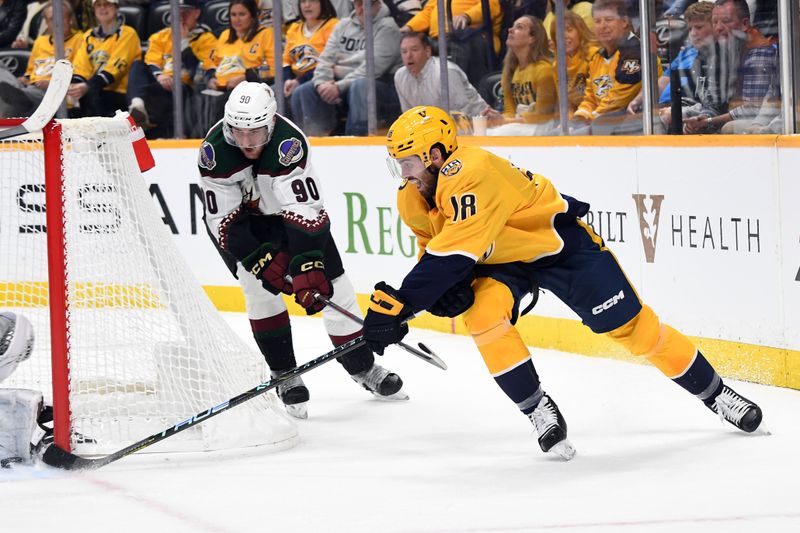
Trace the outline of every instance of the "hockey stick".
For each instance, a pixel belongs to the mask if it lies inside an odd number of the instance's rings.
[[[359,336],[325,354],[292,369],[247,391],[165,429],[128,446],[118,451],[96,459],[89,459],[78,456],[64,450],[54,444],[50,445],[43,454],[42,459],[47,465],[68,470],[81,470],[96,469],[157,443],[240,404],[259,396],[275,388],[280,384],[293,378],[301,375],[331,360],[351,352],[365,344],[363,337]]]
[[[0,140],[39,131],[53,118],[63,102],[72,79],[73,68],[70,62],[62,59],[55,63],[48,86],[41,102],[36,110],[20,125],[0,131]]]
[[[397,343],[399,347],[425,361],[443,370],[447,370],[447,366],[445,362],[433,352],[424,343],[418,343],[419,350],[401,341]],[[359,324],[363,326],[364,322],[361,318],[352,313],[343,307],[317,292],[313,294],[315,299],[319,300]]]

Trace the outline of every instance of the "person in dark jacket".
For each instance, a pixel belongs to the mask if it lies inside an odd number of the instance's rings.
[[[27,8],[25,0],[0,0],[0,48],[9,48],[15,40],[21,30],[27,15]]]

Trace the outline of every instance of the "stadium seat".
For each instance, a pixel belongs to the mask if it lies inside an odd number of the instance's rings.
[[[0,49],[0,68],[3,68],[13,73],[15,77],[18,77],[24,75],[31,53],[27,50],[17,49]]]
[[[502,74],[501,70],[485,75],[480,81],[477,88],[480,95],[494,110],[503,111],[503,99],[501,82]]]
[[[171,20],[171,6],[169,2],[158,2],[160,3],[151,4],[149,10],[147,17],[147,35],[148,39],[152,35],[170,24]]]
[[[119,7],[119,13],[122,17],[123,23],[135,29],[141,42],[146,42],[149,36],[147,33],[145,11],[141,6],[131,5],[123,5]]]
[[[229,14],[228,12],[229,0],[212,0],[204,5],[201,20],[202,23],[210,27],[215,36],[219,37],[222,31],[229,26]]]

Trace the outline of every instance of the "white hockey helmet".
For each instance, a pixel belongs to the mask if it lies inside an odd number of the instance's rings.
[[[248,147],[255,147],[265,144],[270,140],[274,128],[275,118],[277,111],[277,103],[272,89],[265,83],[243,81],[236,86],[229,96],[224,108],[224,115],[223,130],[226,141],[233,146],[243,147],[238,144],[231,129],[248,130],[254,130],[260,128],[266,128],[263,140],[259,137],[258,143]]]
[[[10,312],[0,312],[0,382],[13,373],[19,363],[29,358],[32,352],[34,340],[33,326],[26,317]]]

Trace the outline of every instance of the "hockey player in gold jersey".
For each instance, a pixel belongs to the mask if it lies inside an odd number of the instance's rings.
[[[593,332],[609,336],[636,355],[646,358],[673,381],[703,401],[707,407],[743,431],[752,432],[760,426],[762,415],[758,406],[730,389],[689,339],[666,324],[639,297],[605,243],[579,218],[587,213],[590,205],[560,193],[547,178],[515,166],[509,161],[477,147],[458,146],[455,123],[447,113],[435,107],[416,107],[402,114],[389,129],[387,144],[394,173],[405,180],[398,191],[398,208],[404,221],[419,239],[419,261],[396,290],[381,281],[376,285],[365,322],[364,335],[373,351],[381,354],[386,346],[402,339],[408,329],[404,322],[421,309],[443,316],[461,315],[496,383],[532,422],[538,434],[540,447],[570,460],[576,451],[567,438],[567,425],[555,402],[542,388],[528,350],[515,327],[519,303],[525,295],[547,289],[569,306]]]

